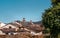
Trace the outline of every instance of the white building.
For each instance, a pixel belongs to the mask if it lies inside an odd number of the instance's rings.
[[[0,27],[2,27],[6,25],[5,23],[0,22]]]
[[[31,34],[34,35],[42,35],[43,34],[42,31],[38,33],[37,33],[33,31],[31,31]]]
[[[19,28],[15,26],[10,24],[8,24],[2,27],[3,28],[9,28],[10,27],[15,28]]]

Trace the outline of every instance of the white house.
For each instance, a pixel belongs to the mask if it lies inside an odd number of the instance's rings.
[[[42,35],[43,34],[42,31],[38,33],[37,33],[33,31],[31,31],[31,34],[34,35]]]
[[[0,35],[5,35],[5,33],[3,33],[0,29]]]
[[[2,27],[6,25],[5,23],[0,22],[0,27]]]
[[[3,28],[7,28],[11,27],[14,28],[19,28],[11,24],[8,24],[2,27]]]

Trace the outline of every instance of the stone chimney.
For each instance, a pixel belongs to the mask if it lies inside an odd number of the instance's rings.
[[[32,20],[30,20],[30,24],[33,24]]]

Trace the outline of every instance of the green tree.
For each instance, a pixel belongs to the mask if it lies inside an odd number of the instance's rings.
[[[52,6],[53,6],[57,5],[60,1],[60,0],[51,0],[52,4]]]
[[[58,38],[58,34],[60,31],[59,32],[60,28],[60,1],[58,0],[51,0],[52,2],[52,7],[51,7],[46,10],[45,11],[42,17],[42,23],[43,23],[45,27],[50,29],[51,37],[52,38]]]

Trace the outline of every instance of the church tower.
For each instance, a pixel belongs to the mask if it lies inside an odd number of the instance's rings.
[[[24,23],[26,21],[24,17],[22,21]]]

